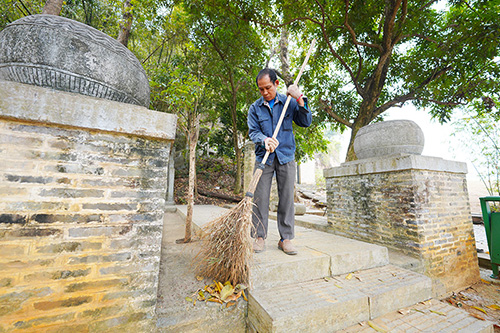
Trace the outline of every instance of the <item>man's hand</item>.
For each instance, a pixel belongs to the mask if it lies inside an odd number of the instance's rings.
[[[274,138],[270,137],[269,137],[267,138],[266,138],[264,142],[265,142],[265,147],[268,152],[273,153],[279,144],[278,140]]]
[[[303,96],[297,85],[293,84],[289,86],[287,90],[287,95],[289,95],[293,98],[297,100]]]

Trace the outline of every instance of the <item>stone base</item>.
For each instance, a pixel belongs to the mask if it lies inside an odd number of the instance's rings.
[[[422,262],[426,274],[434,279],[434,295],[449,292],[476,282],[479,278],[478,264],[469,206],[466,177],[467,169],[465,163],[444,160],[440,158],[416,155],[395,155],[382,158],[374,158],[345,163],[338,167],[325,170],[328,201],[328,221],[335,233],[347,237],[379,244],[419,258]]]

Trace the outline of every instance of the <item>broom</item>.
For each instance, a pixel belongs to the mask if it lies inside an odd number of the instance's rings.
[[[222,282],[229,281],[234,286],[239,283],[248,284],[250,275],[250,263],[253,251],[250,233],[252,226],[253,194],[260,179],[267,160],[270,153],[267,151],[262,161],[256,169],[254,173],[247,192],[244,198],[235,207],[209,223],[203,229],[203,234],[202,238],[205,242],[195,258],[197,262],[197,270],[202,276],[209,277]],[[275,130],[272,138],[276,138],[291,100],[291,96],[288,96]],[[300,70],[293,84],[298,84],[313,49],[316,40],[313,40]]]

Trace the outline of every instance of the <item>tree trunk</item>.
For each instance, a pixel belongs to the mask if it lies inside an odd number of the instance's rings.
[[[194,204],[195,183],[196,169],[196,148],[198,140],[199,132],[199,123],[200,117],[196,115],[192,125],[189,128],[188,138],[189,140],[189,180],[187,198],[187,208],[186,225],[185,232],[184,243],[187,243],[191,241],[192,231],[192,224]]]
[[[46,14],[59,16],[63,6],[64,0],[47,0],[44,7],[43,6],[42,14]]]
[[[231,73],[230,80],[232,91],[232,102],[231,111],[233,142],[236,158],[236,173],[233,193],[238,194],[242,191],[242,184],[241,180],[242,176],[242,150],[239,146],[238,134],[237,121],[237,91],[232,74]]]
[[[372,94],[375,96],[371,98],[366,98],[361,104],[358,116],[354,122],[351,128],[351,135],[347,153],[346,157],[346,161],[352,161],[357,159],[356,155],[354,151],[354,141],[359,129],[369,124],[376,118],[373,114],[377,104],[379,94]]]
[[[132,13],[132,5],[130,0],[125,0],[124,3],[124,12],[122,18],[123,19],[121,23],[120,24],[120,31],[117,40],[126,47],[128,46],[128,42],[130,35],[133,18]]]
[[[283,78],[287,87],[292,84],[294,80],[290,72],[290,64],[288,54],[289,37],[289,33],[285,26],[283,26],[281,31],[281,35],[279,43],[280,55],[281,69]]]

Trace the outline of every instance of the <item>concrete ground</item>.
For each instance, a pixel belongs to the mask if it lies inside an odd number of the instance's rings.
[[[162,256],[160,265],[159,296],[157,309],[158,317],[158,327],[160,332],[228,331],[245,332],[247,303],[241,299],[237,305],[227,309],[216,303],[199,303],[195,305],[186,301],[186,297],[191,296],[200,288],[212,282],[206,280],[198,281],[192,260],[198,251],[200,243],[196,241],[190,244],[177,244],[175,240],[183,238],[184,234],[185,222],[182,217],[182,212],[185,207],[178,207],[180,212],[170,212],[165,214],[163,239],[162,244]],[[492,304],[500,305],[500,286],[495,283],[482,283],[466,290],[456,296],[476,301],[475,305],[482,308]],[[220,207],[211,206],[197,207],[195,218],[195,224],[200,225],[212,220],[221,212]],[[308,224],[315,225],[319,230],[324,222],[315,215],[296,217],[304,227]],[[499,324],[500,311],[487,308],[488,314],[487,319]],[[474,312],[476,310],[463,301],[465,309]],[[270,221],[270,233],[274,234],[275,223]],[[482,277],[486,279],[487,270],[482,270]],[[274,247],[275,243],[270,244],[270,252]],[[389,253],[389,259],[393,262]],[[297,245],[301,245],[299,240]]]
[[[158,327],[160,332],[193,332],[201,330],[209,332],[225,331],[223,326],[232,327],[235,332],[245,332],[245,319],[246,303],[242,300],[227,310],[217,303],[201,303],[194,305],[185,299],[192,296],[200,288],[212,282],[205,280],[198,281],[192,261],[199,249],[199,244],[196,240],[189,244],[177,244],[176,240],[184,237],[185,221],[175,212],[165,213],[160,270],[157,311],[158,317]]]

